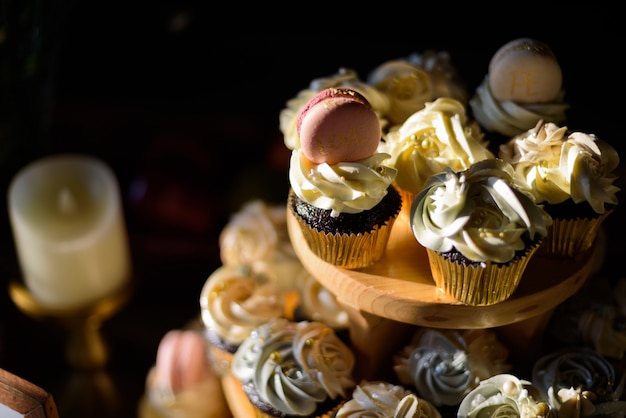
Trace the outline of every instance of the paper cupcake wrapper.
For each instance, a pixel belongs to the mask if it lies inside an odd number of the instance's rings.
[[[577,218],[573,219],[553,218],[553,224],[548,228],[548,233],[537,253],[545,256],[560,257],[572,257],[582,253],[590,249],[593,245],[596,239],[601,224],[612,211],[610,210],[595,218]]]
[[[333,234],[322,232],[310,227],[305,221],[295,213],[295,217],[298,221],[304,238],[311,251],[319,258],[326,262],[342,268],[355,269],[371,266],[380,260],[384,254],[396,217],[391,218],[384,224],[367,233],[349,234]]]
[[[445,258],[443,254],[433,250],[427,249],[432,276],[436,286],[440,290],[463,304],[474,306],[489,306],[507,300],[517,288],[530,259],[538,249],[540,243],[532,247],[523,255],[506,264],[486,262],[478,266],[461,264]]]

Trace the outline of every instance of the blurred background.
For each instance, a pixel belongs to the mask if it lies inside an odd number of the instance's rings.
[[[105,324],[103,331],[112,350],[108,377],[120,400],[113,411],[102,411],[103,416],[135,416],[136,404],[143,392],[146,373],[154,362],[158,341],[168,329],[179,328],[197,317],[199,292],[209,274],[220,265],[217,236],[230,215],[254,197],[281,204],[287,196],[289,155],[278,128],[278,114],[285,104],[314,78],[335,74],[340,67],[353,68],[365,79],[369,71],[384,61],[431,49],[448,51],[470,92],[482,81],[492,54],[503,44],[517,37],[532,37],[550,44],[562,66],[567,101],[571,104],[567,125],[572,129],[594,133],[617,148],[622,156],[626,150],[622,132],[624,86],[621,54],[624,26],[613,9],[589,4],[573,11],[571,6],[531,7],[528,3],[489,13],[473,5],[471,10],[430,11],[418,9],[414,16],[396,12],[385,17],[375,10],[362,23],[353,18],[344,30],[341,19],[321,11],[311,24],[300,16],[260,21],[260,14],[253,25],[239,15],[200,1],[2,0],[0,12],[0,186],[5,192],[15,171],[38,157],[55,152],[83,152],[99,156],[115,170],[122,190],[138,285],[130,303]],[[73,399],[72,388],[85,382],[69,373],[63,359],[63,330],[45,326],[18,311],[5,291],[9,279],[19,276],[3,191],[0,222],[0,366],[49,389],[59,404],[100,402],[96,399]],[[612,249],[621,247],[623,238],[615,230],[608,231]],[[76,409],[67,411],[62,417],[80,416]],[[608,221],[617,222],[623,214],[617,212]]]

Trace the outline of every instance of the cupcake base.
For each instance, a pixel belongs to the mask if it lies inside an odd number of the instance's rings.
[[[331,216],[331,210],[317,208],[303,201],[291,189],[288,199],[288,208],[294,215],[300,226],[303,236],[309,247],[320,259],[338,267],[353,269],[371,266],[380,260],[385,252],[392,228],[402,206],[401,197],[394,187],[390,186],[387,194],[375,208],[356,214],[341,214],[335,218]]]
[[[427,249],[427,253],[434,282],[437,288],[447,295],[464,304],[474,306],[489,306],[507,300],[517,288],[530,259],[537,250],[541,244],[537,243],[527,249],[526,253],[519,255],[507,263],[479,262],[468,262],[456,259],[449,253],[443,253]]]

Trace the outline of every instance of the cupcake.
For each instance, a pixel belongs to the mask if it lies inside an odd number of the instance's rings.
[[[155,365],[150,369],[146,381],[146,393],[139,405],[138,416],[142,418],[222,418],[229,415],[229,410],[222,389],[220,380],[211,370],[206,354],[204,339],[200,333],[194,330],[169,330],[162,338],[158,346]]]
[[[420,398],[409,390],[402,386],[383,381],[362,381],[354,390],[351,398],[338,409],[333,418],[353,418],[370,417],[393,418],[441,418],[440,412],[429,402]]]
[[[623,371],[616,370],[612,363],[594,350],[587,347],[568,347],[547,354],[537,360],[532,368],[532,383],[547,394],[549,404],[556,412],[559,418],[599,417],[622,418],[626,415],[626,401],[623,397],[626,381]]]
[[[552,49],[544,42],[529,38],[519,38],[511,41],[499,48],[489,63],[488,72],[470,100],[470,108],[475,119],[494,142],[500,143],[511,137],[533,128],[539,120],[556,123],[560,123],[566,120],[566,111],[569,106],[564,100],[563,79],[561,67]]]
[[[288,293],[280,289],[274,284],[257,275],[250,272],[247,268],[240,266],[223,265],[214,271],[208,278],[202,288],[199,301],[200,305],[202,322],[204,326],[204,334],[208,344],[210,357],[215,371],[220,375],[228,373],[233,354],[242,343],[256,327],[274,318],[281,317],[292,317],[293,313],[288,302]]]
[[[505,373],[496,375],[484,380],[464,397],[459,406],[457,413],[457,418],[517,417],[530,418],[556,418],[556,415],[545,399],[544,395],[539,388],[535,386],[529,381],[518,378],[514,375]]]
[[[574,256],[589,250],[594,244],[600,227],[604,220],[613,210],[618,202],[616,194],[620,189],[613,184],[617,178],[615,172],[619,164],[619,156],[614,148],[592,134],[568,131],[567,127],[541,121],[535,127],[513,138],[500,146],[499,157],[511,163],[538,204],[542,204],[554,221],[539,252],[543,254],[557,256]]]
[[[298,130],[301,148],[292,150],[289,172],[291,188],[288,198],[288,207],[299,224],[305,241],[313,253],[322,260],[335,266],[352,269],[366,267],[376,263],[383,255],[394,223],[400,211],[402,202],[398,193],[392,184],[397,170],[383,165],[383,161],[389,158],[388,154],[376,152],[381,136],[379,120],[366,99],[356,91],[348,89],[328,88],[317,94],[303,108],[298,120]]]
[[[283,290],[296,290],[300,285],[301,276],[305,273],[304,267],[295,253],[288,234],[286,218],[286,208],[284,204],[272,205],[260,200],[253,200],[245,203],[241,209],[232,215],[220,233],[219,242],[220,257],[223,265],[234,266],[246,266],[256,275],[262,276],[275,284]]]
[[[424,108],[425,104],[441,97],[449,97],[460,101],[463,105],[467,104],[468,94],[465,86],[461,80],[457,70],[452,64],[450,54],[446,51],[427,50],[422,53],[413,53],[406,57],[390,60],[382,63],[371,71],[366,79],[367,83],[373,86],[387,97],[389,101],[388,109],[384,115],[389,122],[390,128],[402,124],[412,114]]]
[[[501,159],[487,159],[476,163],[466,170],[456,172],[450,169],[430,177],[416,197],[412,206],[411,227],[417,241],[426,248],[433,280],[438,289],[462,303],[475,306],[493,305],[509,298],[516,289],[531,258],[547,234],[551,220],[550,216],[525,193],[518,188],[513,167]]]
[[[418,395],[437,407],[451,407],[459,405],[463,397],[481,381],[489,377],[509,370],[510,366],[507,362],[508,350],[497,338],[494,332],[489,330],[443,330],[423,328],[417,331],[410,343],[393,357],[394,370],[401,384],[414,386]]]
[[[398,171],[393,183],[401,194],[403,202],[401,216],[408,223],[412,203],[415,196],[421,189],[429,176],[443,171],[448,167],[455,171],[466,169],[474,162],[495,157],[488,149],[478,125],[467,118],[464,105],[459,101],[452,98],[442,97],[428,103],[420,110],[410,115],[406,121],[385,136],[379,147],[379,151],[391,154],[389,165]]]
[[[322,323],[314,321],[291,322],[281,317],[258,327],[241,345],[233,357],[232,368],[233,375],[241,381],[243,390],[254,409],[257,417],[279,417],[290,416],[313,417],[330,416],[348,397],[354,388],[353,370],[355,362],[355,356],[349,347],[338,338],[332,329]]]

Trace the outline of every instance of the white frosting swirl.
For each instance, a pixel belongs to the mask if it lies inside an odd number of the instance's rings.
[[[389,154],[379,153],[362,160],[351,162],[341,162],[330,165],[326,163],[318,164],[313,163],[303,156],[301,150],[293,150],[290,163],[289,178],[291,186],[298,197],[304,201],[318,208],[331,210],[331,216],[335,217],[342,213],[359,213],[373,208],[384,198],[397,173],[395,169],[386,166],[381,163],[389,158]]]
[[[262,277],[252,274],[242,266],[229,266],[223,265],[214,271],[209,277],[201,290],[200,299],[201,317],[205,326],[213,331],[227,342],[234,345],[240,344],[256,327],[272,319],[285,315],[286,294],[272,283],[265,281]]]
[[[624,375],[620,376],[612,364],[604,357],[592,349],[585,347],[576,347],[559,350],[545,355],[537,360],[533,366],[532,373],[532,382],[547,394],[549,403],[558,413],[559,418],[573,418],[597,416],[620,418],[626,414],[626,401],[620,401],[626,381]]]
[[[254,330],[238,349],[233,357],[232,368],[234,375],[244,382],[251,382],[256,390],[261,400],[288,415],[308,415],[315,411],[319,403],[329,398],[346,397],[355,384],[351,376],[355,361],[353,352],[335,335],[333,330],[324,324],[313,321],[290,322],[280,318],[271,321]]]
[[[565,112],[570,106],[563,101],[564,94],[562,90],[554,101],[546,103],[520,103],[509,100],[499,101],[494,98],[490,89],[488,76],[486,76],[477,88],[475,94],[469,101],[475,120],[486,130],[510,137],[521,133],[535,126],[539,120],[543,120],[547,122],[560,123],[564,121],[566,117]]]
[[[368,417],[375,418],[379,417],[384,418],[441,418],[441,414],[432,404],[425,400],[418,397],[409,390],[401,386],[382,381],[363,381],[353,390],[352,398],[342,405],[333,418],[359,418]]]
[[[457,418],[508,418],[512,417],[527,418],[555,418],[556,414],[544,400],[541,391],[530,382],[509,374],[498,374],[480,382],[478,386],[465,396],[459,406],[457,413]]]
[[[505,263],[513,259],[517,252],[526,248],[524,239],[537,240],[546,236],[548,227],[552,222],[551,217],[526,194],[516,187],[515,173],[511,165],[499,159],[487,159],[472,165],[469,169],[459,172],[448,169],[444,172],[431,176],[414,200],[411,217],[411,226],[416,238],[424,247],[440,252],[446,252],[456,249],[470,260]]]
[[[418,395],[437,406],[454,406],[459,404],[464,396],[482,380],[507,370],[509,367],[504,361],[508,353],[502,344],[495,339],[495,335],[491,331],[483,330],[479,333],[467,334],[470,338],[466,339],[462,331],[424,329],[417,333],[413,341],[394,357],[394,369],[401,383],[414,385]],[[484,343],[488,343],[487,350],[482,350]]]
[[[293,150],[300,148],[300,141],[297,132],[297,122],[300,111],[307,102],[319,92],[327,88],[334,87],[343,87],[352,89],[363,95],[369,102],[379,119],[381,130],[388,124],[385,117],[388,111],[389,106],[389,99],[375,88],[361,80],[358,75],[354,70],[345,68],[340,68],[338,72],[328,77],[314,79],[307,88],[300,91],[295,98],[288,100],[285,108],[281,110],[279,117],[279,127],[283,135],[285,145],[288,149]]]
[[[379,147],[379,151],[391,154],[389,165],[399,171],[394,182],[400,189],[414,194],[421,190],[424,182],[430,175],[438,173],[448,167],[456,171],[465,169],[475,162],[495,156],[489,151],[477,124],[469,122],[462,103],[452,98],[442,97],[425,104],[424,108],[412,114],[402,125],[388,133]]]
[[[302,284],[300,290],[300,306],[304,314],[308,319],[324,323],[336,330],[345,329],[349,328],[349,320],[348,313],[339,303],[336,296],[325,287],[312,275],[307,272],[302,276]]]
[[[535,127],[515,137],[500,146],[499,157],[510,162],[525,180],[536,201],[557,204],[571,198],[575,203],[588,202],[597,213],[604,213],[606,204],[617,204],[616,192],[621,190],[613,184],[617,177],[614,172],[619,164],[619,156],[614,148],[594,135],[577,132],[568,133],[567,127],[560,127],[553,123],[545,123],[541,120]]]
[[[367,77],[367,82],[375,87],[389,98],[390,106],[387,115],[393,125],[400,125],[413,113],[424,108],[425,104],[439,97],[451,97],[463,103],[467,103],[467,93],[459,77],[458,73],[451,63],[449,54],[445,51],[436,52],[428,49],[422,54],[414,53],[405,58],[391,60],[383,63],[374,69]]]

